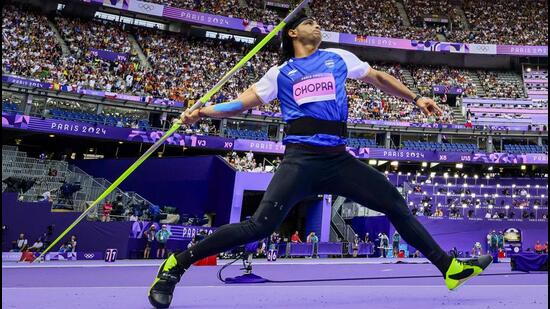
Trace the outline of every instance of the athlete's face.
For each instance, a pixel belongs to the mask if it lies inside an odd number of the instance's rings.
[[[289,37],[296,38],[300,41],[305,44],[313,44],[318,45],[321,43],[322,39],[321,27],[315,20],[311,19],[307,19],[294,29],[289,31]]]

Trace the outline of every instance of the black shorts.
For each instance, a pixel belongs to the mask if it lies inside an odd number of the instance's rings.
[[[144,248],[151,248],[152,244],[152,242],[148,241],[146,243],[146,247]]]
[[[166,243],[163,243],[159,242],[158,245],[158,249],[165,249],[166,245]]]

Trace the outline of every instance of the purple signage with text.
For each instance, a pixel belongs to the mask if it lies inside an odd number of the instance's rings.
[[[85,89],[80,88],[70,85],[63,85],[47,83],[11,76],[2,76],[2,82],[11,83],[26,87],[35,87],[39,88],[57,90],[65,92],[71,92],[86,95],[102,97],[110,99],[116,99],[142,103],[166,106],[182,108],[186,105],[182,102],[165,99],[155,98],[148,96],[139,96],[109,92],[99,90]]]
[[[410,40],[404,39],[387,38],[366,36],[354,35],[356,34],[340,33],[340,43],[343,44],[357,45],[373,47],[379,47],[400,49],[413,50],[417,49],[412,45]]]
[[[425,41],[407,40],[409,39],[365,36],[347,33],[335,33],[325,40],[328,42],[334,42],[334,37],[339,37],[339,43],[344,44],[418,51],[426,51],[446,53],[497,55],[534,56],[548,57],[548,46],[517,46],[511,45],[477,44],[433,41],[429,40]],[[210,14],[187,10],[142,1],[132,0],[82,0],[83,2],[94,3],[109,7],[156,16],[161,16],[183,21],[215,27],[260,33],[265,34],[269,33],[275,26],[249,20]]]
[[[404,161],[431,162],[453,162],[476,163],[507,164],[548,164],[548,154],[527,154],[487,153],[458,153],[431,151],[422,151],[402,149],[398,150],[375,148],[361,148],[359,149],[348,149],[348,151],[358,158],[367,159],[374,159]]]
[[[461,95],[464,93],[464,89],[460,87],[456,86],[451,86],[451,87],[440,85],[435,85],[437,86],[433,86],[432,89],[434,94],[446,94],[457,95]]]
[[[123,141],[146,143],[154,143],[160,139],[164,133],[163,131],[144,131],[136,129],[112,127],[112,126],[99,125],[54,119],[43,119],[35,117],[16,114],[3,113],[2,118],[2,128],[10,128],[23,129],[55,134],[62,134],[95,138],[102,138]],[[173,145],[197,148],[224,149],[233,150],[234,140],[215,136],[189,136],[178,133],[174,133],[166,140],[166,144]]]
[[[2,78],[2,82],[7,82],[26,87],[32,87],[48,89],[52,89],[53,85],[52,84],[28,79],[10,76],[4,76],[3,74]]]
[[[90,48],[90,53],[95,57],[97,57],[104,60],[111,61],[116,62],[114,61],[124,62],[128,61],[129,57],[130,56],[126,53],[118,53],[107,50],[96,49],[94,48]]]
[[[275,27],[258,22],[223,16],[197,12],[178,8],[165,6],[162,16],[174,19],[188,22],[200,24],[209,26],[220,27],[238,30],[266,34],[270,32]]]
[[[339,43],[344,44],[386,48],[421,51],[426,51],[446,53],[475,54],[497,55],[538,56],[548,56],[548,46],[524,46],[506,45],[484,44],[476,44],[432,41],[420,41],[395,38],[380,37],[364,36],[346,33],[340,33],[340,39]]]
[[[2,127],[35,131],[56,134],[60,134],[145,143],[156,143],[163,135],[164,131],[144,131],[136,129],[115,127],[52,119],[46,119],[2,112]],[[547,154],[530,154],[520,155],[500,153],[448,153],[432,151],[416,151],[404,149],[398,150],[375,148],[363,148],[359,149],[349,148],[348,151],[358,158],[365,159],[374,159],[429,162],[461,162],[507,164],[547,164],[548,160]],[[213,136],[189,136],[178,133],[174,133],[166,140],[166,144],[185,147],[248,151],[282,154],[285,148],[282,144],[269,141],[237,140]]]
[[[499,99],[476,98],[475,98],[464,98],[462,102],[466,105],[473,104],[503,104],[524,105],[533,105],[533,101],[531,100],[506,99],[503,98]]]
[[[167,99],[163,99],[157,98],[151,101],[151,104],[154,105],[169,106],[171,107],[184,108],[184,103]]]
[[[507,45],[497,45],[497,54],[504,55],[518,55],[526,56],[530,55],[535,56],[548,56],[548,46],[529,46]]]
[[[269,141],[245,140],[247,139],[237,139],[234,143],[234,150],[239,151],[248,151],[259,152],[274,153],[278,153],[282,154],[285,150],[285,146],[280,143]]]
[[[194,226],[171,225],[167,225],[168,230],[173,234],[169,239],[172,240],[192,240],[196,235],[200,235],[202,232],[209,236],[211,234],[217,229],[212,227]],[[154,225],[157,231],[161,228],[158,223],[154,222],[144,221],[139,222],[134,222],[130,233],[129,238],[139,239],[143,238],[144,232],[150,229],[151,226]]]

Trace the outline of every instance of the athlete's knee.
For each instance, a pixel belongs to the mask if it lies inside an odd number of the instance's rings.
[[[262,201],[260,207],[261,211],[259,211],[252,216],[249,220],[249,224],[254,233],[262,238],[269,236],[277,227],[284,218],[283,207],[277,208],[278,204],[273,202]]]
[[[269,217],[253,217],[251,218],[247,221],[251,231],[254,236],[255,236],[259,239],[267,237],[273,233],[277,226],[272,222],[269,219]]]

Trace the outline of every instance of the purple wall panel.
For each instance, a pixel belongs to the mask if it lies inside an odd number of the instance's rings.
[[[235,223],[240,222],[244,190],[265,191],[267,188],[274,174],[268,173],[253,173],[237,172],[235,179],[235,184],[233,194],[230,223]],[[307,231],[315,231],[321,241],[329,241],[331,205],[329,200],[326,195],[322,202],[312,206],[309,210],[306,226]]]
[[[385,216],[375,216],[373,217],[356,217],[351,220],[351,226],[361,239],[364,239],[366,233],[368,232],[371,240],[374,242],[378,234],[383,232],[389,234],[390,228],[390,224],[389,219]]]
[[[548,240],[548,222],[510,221],[490,221],[486,220],[480,221],[456,220],[442,219],[436,220],[423,217],[418,217],[419,220],[426,228],[445,251],[450,251],[455,245],[459,251],[470,251],[475,243],[480,241],[483,246],[486,242],[486,236],[493,228],[497,231],[513,228],[519,229],[522,233],[524,248],[533,247],[536,241],[539,240],[543,243]],[[390,236],[395,230],[392,224],[390,232]]]
[[[16,240],[20,233],[25,233],[30,247],[46,230],[47,226],[55,223],[55,226],[51,241],[56,238],[78,217],[79,213],[55,213],[51,212],[51,205],[46,202],[39,202],[35,203],[25,202],[18,202],[16,194],[10,193],[4,193],[2,196],[2,223],[7,225],[7,230],[3,231],[3,238],[2,251],[8,251],[11,247],[11,241]],[[103,251],[109,248],[118,248],[119,258],[126,258],[129,234],[131,230],[132,222],[111,222],[107,223],[99,222],[91,222],[84,220],[71,231],[59,243],[55,245],[51,251],[56,252],[62,244],[68,240],[71,235],[77,235],[77,251],[84,252],[92,252]]]
[[[124,190],[137,192],[152,202],[161,206],[167,206],[176,207],[180,213],[201,215],[205,213],[215,212],[217,215],[213,226],[218,226],[228,223],[229,217],[229,208],[227,203],[231,198],[234,179],[234,172],[227,164],[223,163],[223,159],[213,156],[203,156],[201,157],[165,158],[160,159],[154,158],[146,160],[139,168],[119,186]],[[101,177],[113,181],[121,175],[134,161],[133,159],[79,160],[75,164],[94,177]]]

